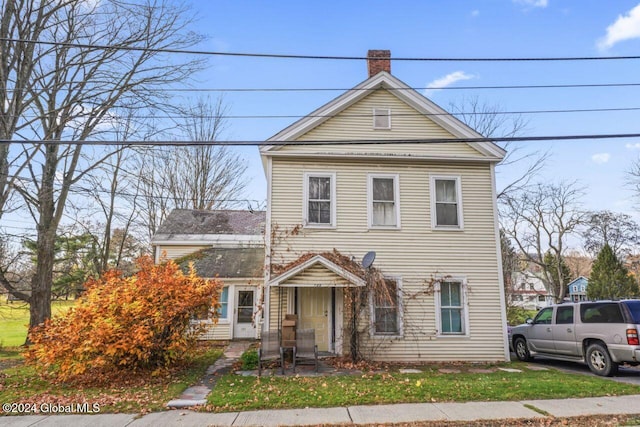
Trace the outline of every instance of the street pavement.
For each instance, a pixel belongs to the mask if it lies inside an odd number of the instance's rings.
[[[542,422],[551,417],[569,417],[591,415],[640,415],[640,395],[626,396],[549,400],[536,400],[505,402],[428,403],[295,409],[283,410],[268,410],[222,413],[207,413],[184,410],[173,410],[153,413],[142,416],[134,414],[55,415],[17,416],[0,417],[0,427],[69,427],[130,427],[173,426],[188,427],[213,426],[298,426],[324,424],[329,425],[338,424],[351,425],[431,421],[457,421],[527,419],[538,419]]]

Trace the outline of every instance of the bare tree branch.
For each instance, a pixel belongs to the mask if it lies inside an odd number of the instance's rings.
[[[583,189],[573,182],[557,184],[538,184],[511,194],[505,197],[501,206],[500,222],[505,234],[515,243],[519,251],[528,262],[538,265],[543,273],[541,279],[547,288],[558,302],[562,300],[566,291],[566,284],[560,279],[564,276],[562,270],[562,258],[568,249],[568,241],[569,237],[576,234],[580,225],[584,223],[585,213],[580,210],[580,199],[583,194]],[[545,254],[550,254],[552,262],[545,261]]]
[[[72,1],[6,0],[1,3],[0,36],[21,41],[2,40],[0,47],[0,109],[0,138],[11,140],[22,135],[28,135],[28,140],[41,140],[40,144],[22,143],[22,150],[15,150],[15,144],[0,152],[0,213],[12,189],[17,189],[36,224],[37,240],[36,267],[31,282],[30,325],[39,324],[50,315],[50,306],[54,247],[57,231],[74,187],[117,151],[56,142],[62,140],[83,140],[89,137],[97,137],[111,130],[116,105],[134,105],[144,100],[147,111],[166,109],[166,93],[156,90],[186,79],[203,65],[200,60],[175,61],[156,49],[190,47],[202,39],[188,30],[190,18],[182,5],[170,0],[149,0],[137,1],[103,0],[96,2]],[[86,47],[29,43],[22,40],[78,44]],[[141,50],[91,48],[92,45],[145,48]]]

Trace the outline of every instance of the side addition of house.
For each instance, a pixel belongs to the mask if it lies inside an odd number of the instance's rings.
[[[186,269],[191,261],[200,277],[207,278],[220,278],[224,285],[220,295],[220,306],[217,325],[207,318],[200,319],[210,325],[201,339],[226,340],[244,338],[257,338],[257,332],[255,319],[260,287],[263,281],[265,211],[219,210],[210,211],[198,210],[176,209],[170,213],[152,238],[156,264],[164,259],[173,259]]]
[[[463,360],[468,361],[507,360],[505,303],[501,271],[494,168],[506,153],[492,142],[450,142],[446,139],[482,138],[477,133],[391,74],[390,51],[369,51],[369,78],[269,139],[260,151],[268,182],[268,205],[266,217],[265,310],[263,330],[279,330],[286,314],[297,314],[298,328],[313,328],[320,351],[349,354],[351,307],[346,304],[348,292],[371,285],[361,261],[365,253],[376,252],[373,267],[384,275],[391,297],[370,296],[364,307],[356,307],[358,325],[362,330],[360,348],[362,355],[378,360],[407,361]]]

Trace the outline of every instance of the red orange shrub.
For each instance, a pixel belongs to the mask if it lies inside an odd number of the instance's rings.
[[[156,266],[148,256],[138,260],[139,272],[127,277],[116,271],[108,271],[99,279],[89,281],[85,286],[87,290],[73,308],[64,315],[50,320],[30,332],[31,345],[26,353],[27,361],[46,371],[50,371],[63,380],[80,375],[119,370],[155,369],[165,367],[181,358],[194,342],[199,331],[190,321],[195,313],[201,312],[217,307],[221,283],[217,280],[206,280],[197,276],[193,267],[187,275],[172,260]]]

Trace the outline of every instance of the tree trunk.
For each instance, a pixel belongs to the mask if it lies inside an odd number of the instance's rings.
[[[58,150],[56,144],[45,144],[45,161],[42,172],[42,180],[38,195],[38,214],[36,258],[35,273],[31,280],[30,317],[29,329],[41,324],[47,319],[51,317],[51,299],[53,279],[53,268],[55,253],[55,244],[58,221],[55,210],[54,191]],[[25,344],[29,344],[28,336]]]
[[[37,242],[37,257],[36,270],[31,282],[30,315],[29,329],[41,324],[47,319],[51,317],[51,293],[53,278],[53,260],[55,237],[55,228],[52,230],[47,230],[43,232],[39,230]],[[29,339],[27,338],[26,344],[29,344]]]

